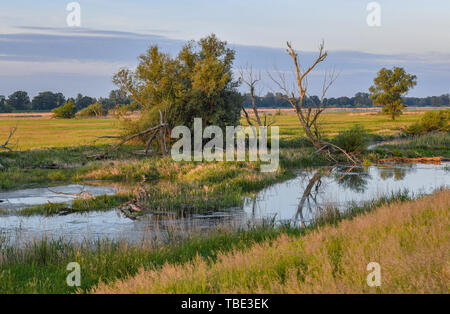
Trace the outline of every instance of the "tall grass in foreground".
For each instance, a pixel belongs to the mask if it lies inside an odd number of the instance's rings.
[[[334,225],[326,225],[302,237],[282,235],[274,241],[256,244],[246,250],[234,249],[233,252],[220,253],[214,261],[198,256],[191,262],[180,265],[168,264],[157,270],[140,270],[136,276],[113,284],[102,284],[94,291],[98,293],[377,293],[449,293],[449,283],[450,231],[448,227],[450,192],[449,190],[411,202],[386,204],[377,210]],[[371,261],[381,264],[381,286],[372,288],[366,284],[366,267]]]
[[[283,234],[293,237],[298,237],[307,234],[319,226],[329,223],[335,224],[341,219],[353,217],[362,212],[371,210],[380,205],[392,202],[401,202],[409,199],[413,196],[406,192],[400,193],[369,202],[361,206],[353,206],[344,214],[338,214],[333,209],[325,212],[313,223],[306,228],[300,228],[292,224],[284,224],[278,227],[272,222],[268,222],[235,231],[227,229],[213,231],[209,233],[191,234],[186,238],[164,245],[148,242],[137,245],[108,241],[91,241],[79,245],[68,243],[64,240],[52,241],[45,239],[27,244],[22,247],[12,246],[7,244],[8,239],[0,237],[0,293],[70,293],[75,292],[76,288],[68,287],[65,280],[68,273],[65,268],[69,262],[78,262],[81,266],[81,273],[82,277],[80,291],[87,291],[101,282],[109,283],[132,276],[136,275],[140,269],[147,270],[159,269],[166,264],[181,264],[190,262],[200,256],[212,262],[216,260],[217,256],[233,250],[245,250],[255,244],[265,242],[269,243]]]

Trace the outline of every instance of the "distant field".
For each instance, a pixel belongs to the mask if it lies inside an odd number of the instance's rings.
[[[321,117],[321,125],[323,129],[323,132],[329,136],[334,136],[340,131],[349,127],[356,123],[363,125],[366,129],[373,133],[386,134],[391,134],[397,132],[402,127],[418,120],[424,113],[424,112],[411,113],[403,115],[394,121],[391,120],[389,116],[380,114],[373,112],[354,112],[348,113],[344,112],[340,113],[329,113],[325,112]],[[276,125],[280,126],[280,133],[285,136],[290,135],[298,135],[303,133],[299,125],[298,118],[294,115],[287,115],[275,116]]]
[[[0,114],[0,143],[8,136],[11,125],[19,127],[12,142],[17,143],[16,150],[23,150],[48,147],[62,147],[86,145],[93,144],[96,137],[107,135],[117,135],[119,130],[115,119],[50,119],[49,113],[23,113],[19,114]],[[393,122],[387,115],[381,115],[375,112],[345,112],[333,113],[327,112],[323,114],[322,119],[323,132],[329,136],[334,136],[340,131],[349,127],[355,123],[365,126],[370,132],[383,135],[396,133],[401,128],[418,120],[425,112],[408,112]],[[298,121],[292,110],[281,110],[281,115],[276,115],[276,109],[269,112],[275,120],[275,125],[280,126],[281,137],[297,136],[302,134]],[[245,120],[241,120],[244,125]]]
[[[20,118],[0,119],[0,143],[5,141],[9,133],[10,126],[17,126],[17,130],[11,142],[17,144],[14,150],[23,150],[48,147],[62,147],[86,145],[92,144],[97,136],[110,135],[117,135],[118,131],[115,119],[49,119],[45,118]]]

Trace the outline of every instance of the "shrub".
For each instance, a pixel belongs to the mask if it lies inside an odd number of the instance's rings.
[[[59,107],[52,110],[54,119],[55,118],[62,118],[67,119],[74,118],[76,113],[76,108],[74,103],[72,99],[71,99],[63,105]]]
[[[104,116],[108,113],[107,112],[103,107],[101,103],[97,102],[81,110],[77,113],[78,116],[83,117],[97,117]]]
[[[450,109],[445,110],[437,111],[431,111],[426,113],[419,121],[412,125],[406,128],[406,133],[418,135],[421,134],[436,131],[450,131],[449,123],[450,115]]]
[[[347,152],[356,153],[360,153],[364,151],[367,147],[369,143],[368,134],[364,127],[360,125],[356,124],[349,129],[341,132],[335,137],[334,142],[336,145],[343,149]]]

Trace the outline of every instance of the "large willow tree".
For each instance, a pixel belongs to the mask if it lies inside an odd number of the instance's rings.
[[[134,100],[142,106],[141,117],[136,121],[128,123],[127,133],[136,133],[160,122],[160,112],[162,112],[165,121],[171,128],[177,125],[184,125],[191,128],[195,117],[202,118],[204,125],[213,125],[224,126],[237,124],[240,116],[241,100],[240,94],[237,92],[238,82],[232,79],[232,64],[235,57],[235,52],[227,47],[227,43],[219,40],[214,34],[197,41],[191,41],[184,46],[176,57],[172,57],[168,54],[160,51],[159,46],[151,46],[146,53],[139,57],[139,64],[135,70],[122,69],[113,77],[113,82],[129,95]]]

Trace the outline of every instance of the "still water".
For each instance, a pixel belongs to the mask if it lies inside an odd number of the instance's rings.
[[[0,237],[4,243],[23,243],[34,239],[38,240],[44,237],[55,239],[62,238],[67,241],[80,242],[84,240],[121,240],[134,243],[150,239],[165,239],[170,234],[182,235],[188,233],[205,231],[221,227],[236,228],[265,219],[275,219],[275,221],[292,221],[306,224],[317,215],[318,210],[328,207],[336,207],[344,210],[351,203],[368,201],[379,197],[406,190],[415,195],[432,193],[436,189],[443,187],[450,187],[450,165],[403,164],[405,165],[387,165],[383,167],[330,167],[299,171],[294,179],[268,187],[255,195],[246,199],[242,207],[202,215],[198,214],[183,218],[148,215],[134,221],[125,217],[117,210],[47,217],[41,216],[26,217],[15,215],[13,211],[6,215],[0,215]],[[0,194],[0,208],[15,209],[49,201],[72,201],[74,196],[57,193],[52,194],[46,189],[30,189]],[[114,193],[114,189],[106,187],[80,186],[71,186],[52,188],[53,192],[79,193],[81,189],[95,195]]]

